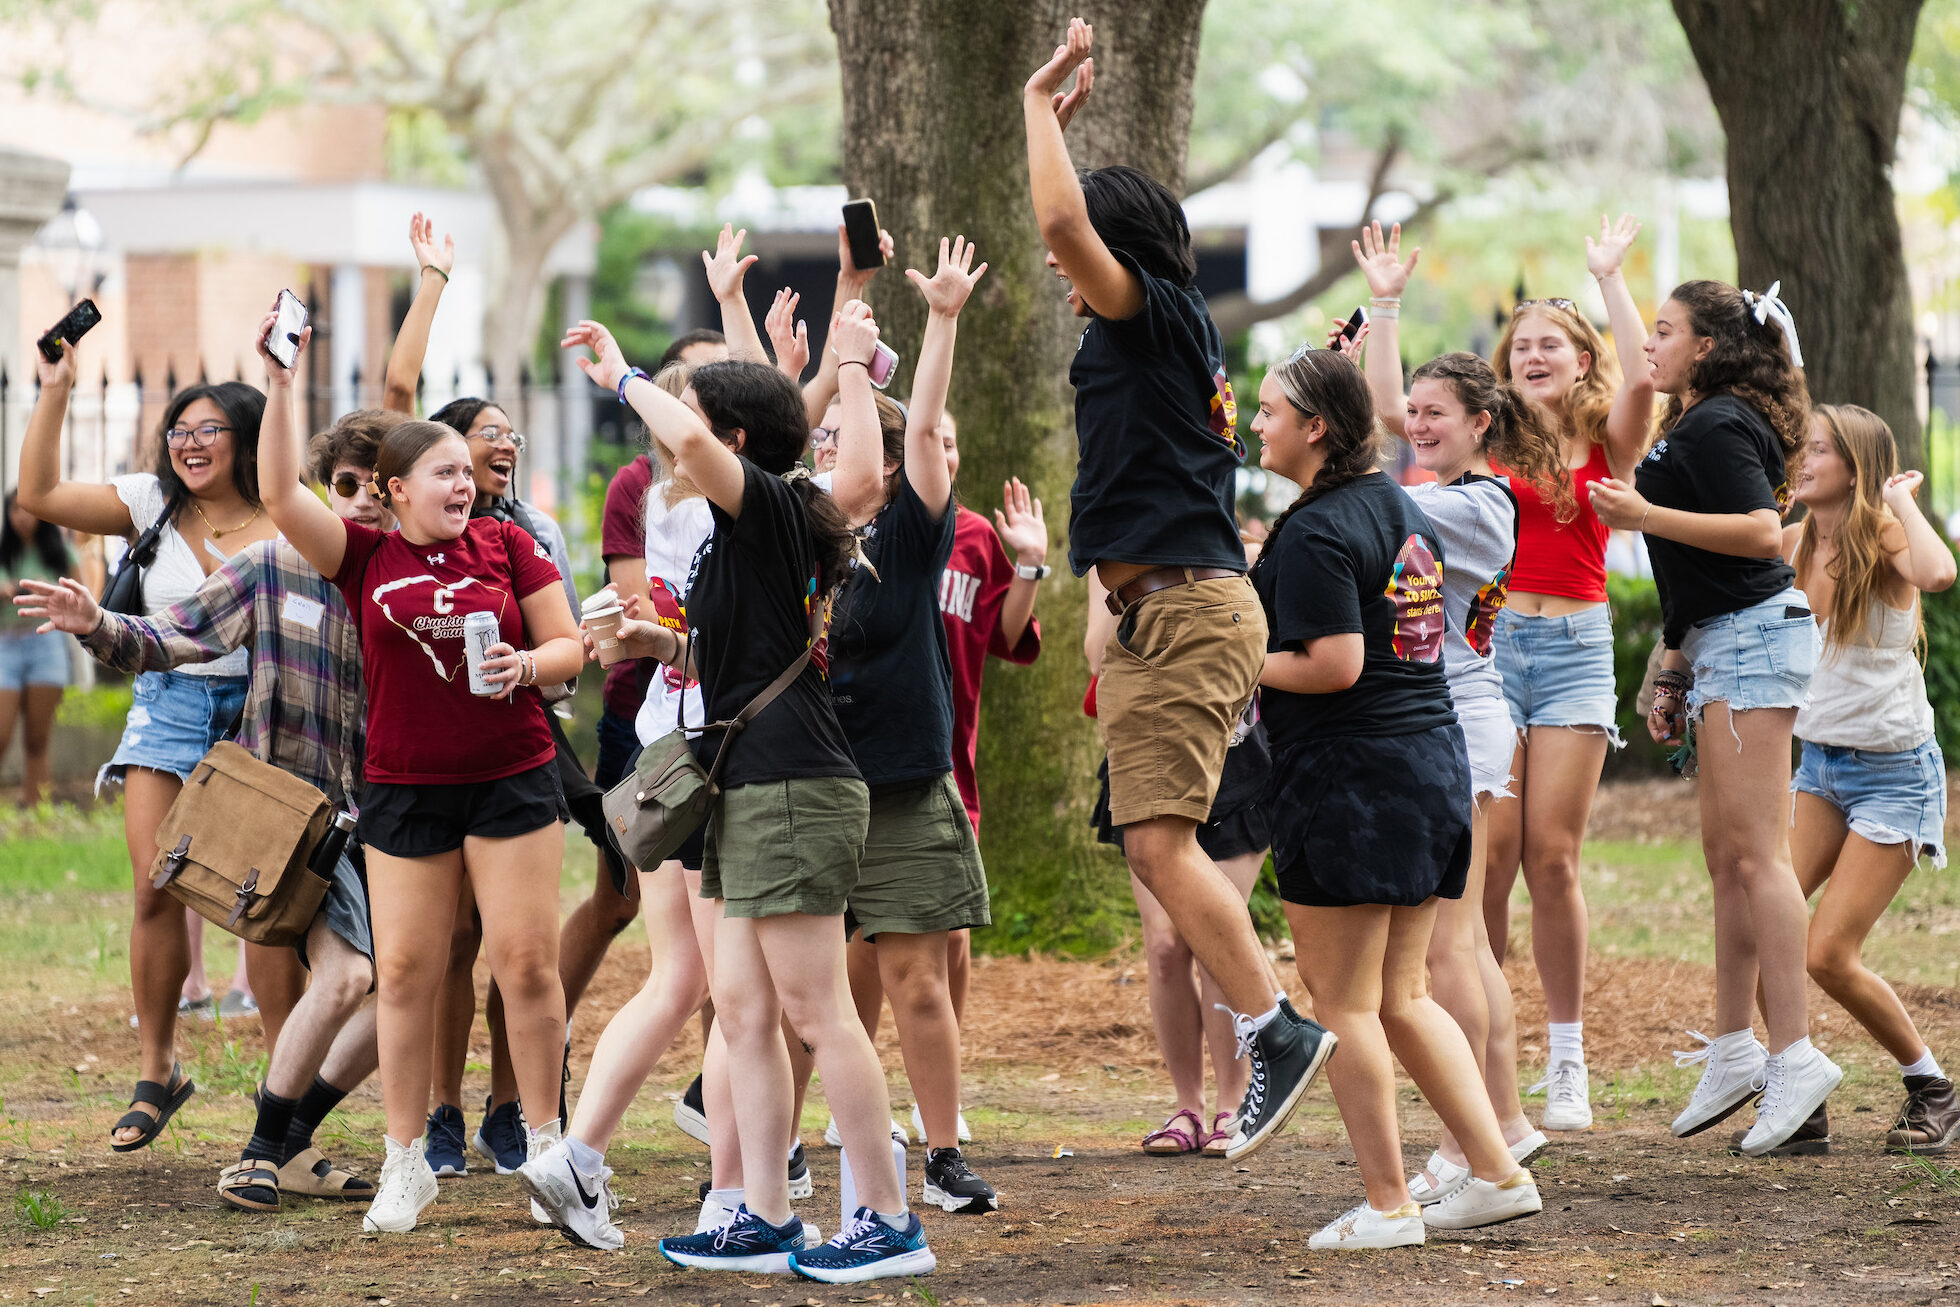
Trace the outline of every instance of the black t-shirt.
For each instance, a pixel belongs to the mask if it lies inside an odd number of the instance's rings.
[[[745,480],[741,515],[733,519],[711,502],[714,531],[696,555],[687,587],[687,615],[694,661],[709,721],[730,719],[789,666],[809,644],[809,614],[815,602],[816,565],[801,504],[789,484],[741,459]],[[820,651],[790,687],[758,714],[731,746],[718,783],[725,787],[796,778],[857,776],[858,772],[833,711]],[[714,732],[695,739],[696,757],[711,767],[724,733]]]
[[[835,711],[865,781],[875,785],[933,777],[952,770],[952,676],[945,627],[937,606],[940,580],[953,548],[956,516],[951,502],[936,522],[902,471],[892,499],[868,527],[863,547],[877,575],[857,568],[833,608],[829,638],[831,695]]]
[[[1195,287],[1182,287],[1144,272],[1130,256],[1115,254],[1137,278],[1144,297],[1140,310],[1121,322],[1094,318],[1083,332],[1069,376],[1076,392],[1078,471],[1071,493],[1070,562],[1078,576],[1099,559],[1140,564],[1219,567],[1243,573],[1246,561],[1234,514],[1235,474],[1246,452],[1234,431],[1236,412],[1224,366],[1222,338]]]
[[[1312,639],[1359,632],[1364,638],[1364,664],[1358,680],[1349,689],[1325,694],[1295,694],[1266,687],[1261,690],[1262,713],[1275,750],[1309,739],[1348,736],[1391,736],[1424,731],[1456,721],[1442,657],[1447,614],[1441,588],[1444,554],[1439,538],[1413,500],[1386,474],[1373,473],[1345,482],[1291,515],[1278,535],[1268,541],[1253,579],[1269,622],[1268,652],[1299,651]]]
[[[1692,406],[1639,464],[1634,482],[1639,493],[1655,506],[1706,514],[1744,514],[1763,509],[1781,511],[1789,497],[1784,449],[1766,419],[1751,406],[1730,394],[1717,394]],[[1794,570],[1780,558],[1747,558],[1718,554],[1648,534],[1645,539],[1661,602],[1666,647],[1678,649],[1687,629],[1705,620],[1767,601],[1794,585]]]

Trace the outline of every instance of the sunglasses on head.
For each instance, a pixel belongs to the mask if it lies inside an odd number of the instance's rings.
[[[1545,297],[1547,298],[1524,299],[1517,302],[1513,311],[1514,317],[1536,306],[1548,306],[1571,313],[1577,313],[1577,305],[1573,300],[1561,297]]]
[[[348,473],[339,473],[332,478],[330,483],[334,493],[343,498],[352,498],[363,489],[371,487],[371,481]]]

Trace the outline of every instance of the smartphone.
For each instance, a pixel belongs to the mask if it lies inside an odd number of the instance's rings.
[[[42,354],[50,363],[58,363],[61,358],[60,341],[65,341],[72,345],[101,321],[101,313],[92,300],[85,298],[78,303],[53,327],[38,340],[37,344]]]
[[[888,386],[895,375],[899,359],[898,354],[880,340],[874,345],[874,355],[868,367],[868,371],[871,382],[877,389],[882,390]]]
[[[308,309],[289,289],[282,289],[277,300],[277,317],[267,341],[268,353],[285,368],[291,369],[296,362],[299,338],[308,321]]]
[[[861,271],[883,266],[884,260],[879,237],[880,231],[874,201],[867,198],[848,202],[842,206],[846,236],[853,264]]]
[[[1359,305],[1349,318],[1343,322],[1340,333],[1340,339],[1344,341],[1351,341],[1357,336],[1362,327],[1368,323],[1369,317],[1366,305]]]

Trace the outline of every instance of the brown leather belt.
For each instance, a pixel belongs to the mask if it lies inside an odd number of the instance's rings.
[[[1165,566],[1139,574],[1107,594],[1105,602],[1110,612],[1120,617],[1128,607],[1150,594],[1179,585],[1205,580],[1242,576],[1242,572],[1224,568],[1210,567],[1193,568]]]

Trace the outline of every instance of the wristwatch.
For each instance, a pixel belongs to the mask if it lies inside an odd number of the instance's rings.
[[[1020,579],[1034,581],[1044,580],[1052,574],[1052,568],[1046,564],[1033,566],[1017,564],[1015,568],[1016,576]]]

